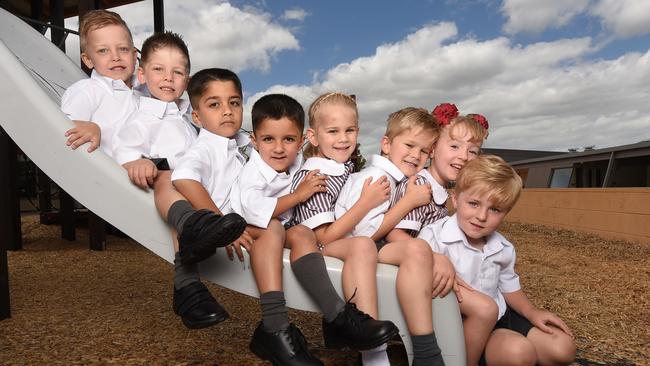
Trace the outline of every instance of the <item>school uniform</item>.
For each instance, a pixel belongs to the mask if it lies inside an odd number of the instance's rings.
[[[427,204],[417,207],[409,212],[395,227],[396,228],[407,230],[411,236],[416,237],[421,228],[433,223],[438,220],[448,216],[448,210],[446,206],[446,202],[448,197],[448,193],[446,189],[438,183],[428,170],[424,169],[418,173],[415,184],[419,185],[428,184],[432,187],[432,194],[431,201]],[[394,194],[391,200],[391,208],[404,196],[408,183],[408,179],[398,184]]]
[[[307,159],[301,169],[295,174],[291,188],[292,193],[307,175],[310,171],[318,169],[320,174],[327,176],[325,192],[319,192],[313,195],[306,201],[296,206],[294,212],[294,222],[304,225],[311,229],[315,229],[321,225],[330,223],[335,221],[335,204],[343,186],[354,169],[354,165],[352,161],[344,163],[340,163],[334,160],[318,157],[312,157]]]
[[[359,200],[363,188],[364,182],[368,177],[372,177],[372,183],[382,176],[386,176],[390,186],[391,194],[395,192],[396,185],[400,182],[405,179],[404,174],[391,161],[384,157],[379,155],[372,155],[368,162],[368,166],[361,171],[351,175],[343,187],[336,203],[335,210],[335,217],[338,218],[342,216]],[[380,227],[384,217],[390,206],[390,199],[370,210],[368,214],[356,225],[352,232],[347,235],[350,237],[363,236],[372,237]]]
[[[101,75],[93,70],[90,78],[80,80],[70,86],[64,93],[61,100],[61,109],[69,119],[94,122],[99,125],[101,132],[100,150],[113,158],[113,138],[118,128],[131,117],[138,107],[138,99],[142,93],[134,82],[134,88],[130,88],[121,80],[115,80]]]
[[[141,96],[138,110],[128,122],[123,124],[117,131],[113,143],[114,158],[120,165],[143,157],[152,158],[166,158],[169,168],[173,170],[176,166],[178,161],[189,148],[197,137],[197,129],[188,122],[190,107],[189,100],[181,99],[179,103],[162,101],[154,98]]]
[[[486,238],[486,243],[481,251],[468,244],[467,237],[459,227],[457,218],[455,214],[453,216],[441,219],[423,228],[418,237],[428,242],[434,252],[447,256],[450,260],[459,276],[473,288],[492,298],[498,305],[500,319],[506,312],[507,306],[502,293],[511,293],[521,289],[519,277],[514,270],[516,258],[514,246],[498,232],[494,232]]]
[[[248,224],[262,228],[267,228],[277,204],[279,198],[290,193],[291,185],[295,174],[301,166],[303,156],[299,154],[287,172],[277,172],[263,160],[261,156],[256,150],[252,150],[249,161],[244,166],[232,190],[231,203],[232,209],[246,220]],[[293,209],[291,208],[276,217],[283,225],[288,223],[293,218]]]
[[[230,199],[233,186],[245,163],[245,158],[239,149],[244,148],[250,144],[250,140],[247,134],[239,133],[231,139],[214,134],[205,129],[201,129],[197,138],[187,152],[180,158],[176,167],[172,173],[171,180],[174,181],[184,179],[194,180],[202,184],[210,195],[216,206],[224,215],[232,212]]]

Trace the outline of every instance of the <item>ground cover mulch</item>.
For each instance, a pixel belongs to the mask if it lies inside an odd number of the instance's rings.
[[[255,299],[210,284],[211,289],[231,314],[231,319],[215,327],[202,330],[187,330],[171,310],[171,265],[131,240],[109,236],[106,251],[89,252],[86,231],[79,228],[77,242],[62,241],[58,226],[39,225],[37,216],[23,218],[24,250],[9,253],[12,318],[0,321],[0,365],[266,365],[248,350],[248,342],[259,318],[259,306]],[[524,289],[536,304],[559,314],[574,331],[578,348],[577,365],[650,365],[650,245],[606,240],[596,236],[523,224],[506,224],[502,231],[518,247],[518,268]],[[290,311],[290,317],[302,329],[316,354],[328,365],[356,365],[356,353],[349,351],[333,351],[323,348],[320,333],[320,315],[308,312]],[[406,365],[400,343],[392,342],[389,348],[393,365]]]

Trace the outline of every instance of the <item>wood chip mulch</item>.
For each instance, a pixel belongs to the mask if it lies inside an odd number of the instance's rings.
[[[78,229],[77,241],[71,242],[60,239],[60,227],[39,225],[37,216],[23,217],[24,250],[9,253],[12,318],[0,321],[0,365],[267,365],[248,351],[248,343],[259,318],[259,306],[257,300],[214,285],[208,285],[232,317],[218,326],[200,330],[187,330],[171,310],[171,286],[172,266],[131,240],[109,236],[106,251],[89,252],[86,229]],[[650,365],[650,245],[605,239],[595,236],[538,226],[506,223],[500,231],[517,246],[517,270],[521,277],[523,288],[537,305],[557,313],[574,331],[578,348],[577,365]],[[328,365],[357,365],[356,352],[326,350],[322,344],[319,314],[290,310],[290,317],[303,331],[316,355]],[[392,342],[389,349],[393,365],[406,365],[400,343]]]

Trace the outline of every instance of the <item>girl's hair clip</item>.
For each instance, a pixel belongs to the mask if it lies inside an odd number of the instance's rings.
[[[441,103],[435,107],[431,113],[436,119],[440,126],[445,126],[449,124],[451,120],[459,115],[458,109],[454,104],[450,103]]]
[[[471,113],[473,114],[468,114],[467,117],[469,117],[483,126],[483,128],[487,131],[489,127],[489,125],[488,121],[486,117],[480,114]]]

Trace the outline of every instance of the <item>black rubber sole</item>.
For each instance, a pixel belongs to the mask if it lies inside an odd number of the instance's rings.
[[[229,319],[229,313],[225,312],[221,314],[215,314],[215,316],[204,319],[197,321],[191,320],[184,317],[181,317],[183,323],[187,328],[192,329],[201,329],[216,325],[228,319]]]
[[[343,338],[335,337],[330,337],[324,338],[324,344],[326,348],[333,349],[342,349],[346,348],[360,351],[372,349],[377,347],[387,342],[395,336],[399,334],[399,329],[395,326],[394,330],[386,334],[382,337],[375,339],[363,344],[351,346],[349,341]]]

